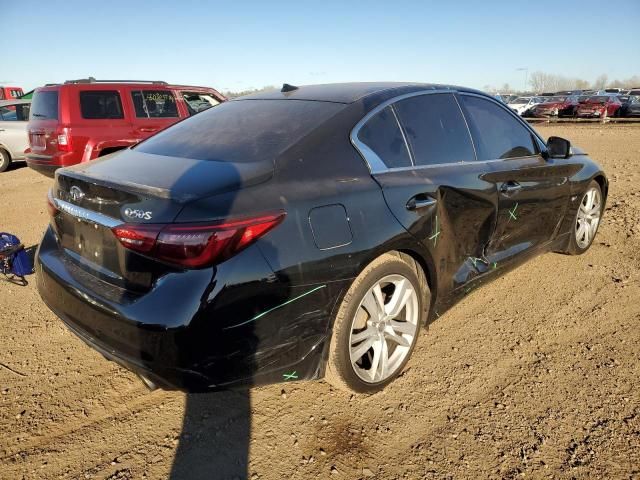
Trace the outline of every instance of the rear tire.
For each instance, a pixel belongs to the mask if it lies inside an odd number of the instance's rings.
[[[5,172],[11,163],[11,159],[10,156],[8,152],[2,149],[0,149],[0,172]]]
[[[423,270],[410,256],[397,252],[383,254],[367,266],[353,282],[342,301],[334,323],[325,377],[326,381],[337,388],[350,392],[372,394],[384,388],[400,374],[408,361],[415,346],[421,327],[425,324],[430,303],[430,293]]]

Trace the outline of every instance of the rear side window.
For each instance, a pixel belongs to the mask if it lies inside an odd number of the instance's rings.
[[[137,118],[155,118],[178,117],[178,112],[175,98],[171,91],[163,90],[140,90],[131,92]]]
[[[476,147],[477,159],[481,161],[521,157],[534,155],[535,151],[532,134],[518,121],[501,107],[488,100],[473,96],[461,95],[462,100]]]
[[[396,103],[395,107],[411,148],[416,165],[431,165],[453,163],[476,160],[469,132],[463,116],[455,99],[452,94],[430,94],[411,97]]]
[[[124,118],[120,96],[117,91],[102,91],[93,90],[89,91],[80,91],[80,104],[82,117],[85,119],[120,119]]]
[[[29,103],[26,104],[8,105],[0,107],[0,120],[5,121],[27,121],[29,114]]]
[[[135,149],[145,153],[212,161],[243,163],[271,160],[311,132],[345,107],[341,104],[315,101],[289,100],[237,100],[223,103],[178,123],[140,143]]]
[[[0,120],[5,121],[17,121],[17,115],[16,106],[14,105],[9,105],[5,106],[0,106]]]
[[[36,119],[58,119],[58,91],[42,91],[34,93],[31,106],[31,118]]]
[[[373,116],[362,126],[358,132],[358,140],[364,144],[378,156],[388,168],[408,167],[412,165],[407,146],[392,108],[388,106]]]
[[[195,92],[182,92],[182,96],[185,101],[190,115],[197,113],[217,105],[221,103],[210,94]]]

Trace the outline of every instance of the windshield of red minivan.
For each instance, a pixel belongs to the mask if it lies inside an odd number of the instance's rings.
[[[137,151],[153,154],[202,160],[245,163],[267,160],[271,161],[306,135],[344,108],[343,104],[315,101],[293,100],[259,100],[237,100],[223,103],[180,122],[134,147]]]
[[[58,91],[41,91],[34,93],[31,105],[31,110],[30,119],[58,119]]]

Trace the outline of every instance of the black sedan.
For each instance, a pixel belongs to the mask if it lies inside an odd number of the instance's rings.
[[[81,338],[104,355],[137,372],[150,387],[199,391],[324,377],[334,385],[358,392],[380,390],[401,372],[416,345],[420,330],[475,288],[498,277],[535,255],[550,251],[581,255],[594,239],[606,201],[608,181],[600,166],[566,140],[554,136],[546,142],[504,104],[478,91],[444,85],[367,83],[293,87],[238,99],[205,111],[173,126],[130,149],[59,171],[49,197],[51,221],[37,253],[38,290],[48,306]]]

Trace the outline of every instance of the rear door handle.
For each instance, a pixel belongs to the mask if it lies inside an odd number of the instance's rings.
[[[510,182],[503,183],[500,189],[500,192],[506,195],[510,195],[520,190],[521,190],[522,186],[517,182],[513,181],[508,181]]]
[[[409,210],[416,210],[432,206],[436,204],[437,200],[427,196],[424,194],[420,194],[413,197],[407,202],[406,207]]]
[[[144,132],[153,132],[159,130],[159,128],[145,127],[141,127],[139,130],[139,131]]]

